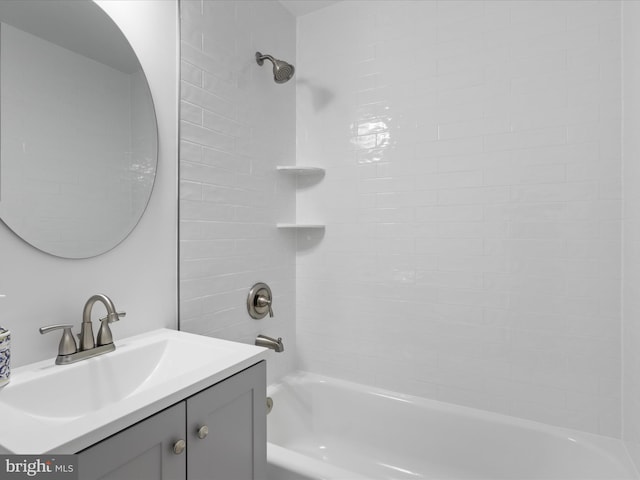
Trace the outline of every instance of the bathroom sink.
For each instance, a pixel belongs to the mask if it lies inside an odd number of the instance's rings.
[[[152,338],[147,342],[142,341],[127,343],[110,354],[90,359],[68,366],[47,365],[28,372],[23,379],[18,379],[8,388],[0,394],[0,405],[12,407],[27,414],[57,419],[79,417],[108,406],[146,388],[155,382],[172,379],[201,364],[216,357],[223,357],[228,353],[228,349],[219,348],[211,351],[204,350],[191,342],[175,337],[165,338],[161,336]],[[42,401],[45,394],[47,401]]]
[[[176,402],[261,360],[264,356],[265,349],[249,345],[185,333],[172,330],[162,329],[115,342],[116,351],[69,365],[55,365],[53,359],[18,368],[13,371],[11,382],[0,390],[0,407],[2,428],[0,428],[0,451],[38,454],[53,451],[60,453],[73,453],[111,434]]]

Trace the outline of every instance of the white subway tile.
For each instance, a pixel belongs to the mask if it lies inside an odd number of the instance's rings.
[[[203,125],[203,111],[200,107],[187,102],[181,102],[180,107],[180,116],[181,120],[197,125]]]
[[[511,187],[511,200],[515,202],[571,202],[592,200],[597,198],[598,192],[597,185],[592,182],[585,182],[583,183],[547,184],[521,186],[515,187]]]
[[[202,185],[197,182],[183,181],[180,185],[180,200],[202,200]]]
[[[463,204],[478,205],[507,202],[509,198],[509,189],[506,187],[469,187],[465,188],[440,189],[438,193],[438,202],[442,205],[459,205]]]
[[[187,82],[194,85],[198,87],[203,87],[203,73],[201,69],[194,65],[186,61],[181,61],[180,74],[181,81]]]
[[[297,301],[298,356],[304,368],[478,407],[619,436],[619,416],[606,390],[620,388],[611,340],[617,339],[620,314],[615,295],[620,276],[620,123],[620,39],[614,26],[620,19],[620,2],[470,2],[387,2],[372,6],[364,2],[342,2],[298,19],[296,150],[288,129],[272,119],[281,118],[292,127],[292,113],[272,113],[279,101],[290,101],[292,85],[262,83],[269,73],[238,62],[224,72],[224,60],[258,41],[284,58],[296,58],[282,39],[293,38],[293,29],[278,37],[250,12],[256,8],[279,26],[281,7],[273,2],[239,3],[216,19],[191,18],[184,49],[183,100],[204,110],[206,130],[184,130],[181,167],[185,213],[204,218],[185,221],[182,254],[186,275],[206,279],[216,292],[198,304],[183,302],[193,326],[225,336],[251,339],[253,324],[241,321],[243,289],[224,289],[223,276],[236,286],[254,276],[275,274],[282,283],[295,266]],[[268,226],[281,215],[299,219],[322,218],[328,225],[322,237],[299,251],[295,265],[292,258],[295,238]],[[326,177],[293,193],[294,183],[275,177],[275,164],[293,164],[297,163],[326,166]],[[235,45],[236,52],[220,51],[202,25],[215,23],[226,18],[219,31],[233,34],[218,45]],[[401,360],[374,347],[388,335],[405,348]],[[234,213],[194,206],[199,198]],[[311,86],[327,92],[323,103],[314,103]],[[320,294],[329,307],[305,308]],[[207,52],[192,48],[202,30]],[[318,338],[331,347],[331,361],[317,345]],[[201,295],[196,279],[185,293]],[[329,64],[344,72],[338,82]],[[255,250],[268,251],[268,258],[257,258]],[[287,320],[293,328],[294,308]],[[194,124],[195,114],[182,120]],[[231,8],[229,1],[214,7]]]
[[[416,270],[416,276],[415,280],[418,285],[424,284],[434,287],[463,288],[461,289],[481,289],[483,280],[482,274],[478,273],[446,272],[441,271],[421,270]]]
[[[483,177],[484,185],[488,186],[503,185],[511,185],[545,183],[563,183],[567,177],[566,172],[566,167],[563,165],[537,165],[535,166],[513,167],[486,169],[483,173]]]
[[[561,145],[567,142],[567,134],[566,127],[553,127],[549,128],[527,131],[513,132],[500,134],[488,135],[484,136],[484,147],[486,151],[509,150],[532,148],[543,146]]]
[[[209,129],[183,121],[181,121],[180,132],[181,130],[181,137],[183,140],[203,146],[218,149],[227,152],[233,152],[235,147],[235,142],[233,137],[227,136]]]
[[[187,162],[202,163],[202,148],[201,146],[181,139],[179,148],[180,160],[182,162]]]

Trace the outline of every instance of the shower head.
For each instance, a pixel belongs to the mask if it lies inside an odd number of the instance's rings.
[[[256,52],[255,57],[258,65],[262,66],[265,58],[272,62],[273,68],[274,79],[276,83],[285,83],[293,77],[295,70],[294,66],[288,63],[281,60],[276,59],[270,55],[262,54],[260,52]]]

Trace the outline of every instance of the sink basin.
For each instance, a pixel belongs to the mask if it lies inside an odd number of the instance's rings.
[[[0,411],[2,415],[2,428],[0,432],[0,452],[41,454],[46,452],[73,453],[125,427],[183,399],[263,359],[265,349],[253,346],[170,330],[163,329],[115,342],[117,349],[113,352],[69,365],[55,365],[53,359],[18,368],[13,371],[11,382],[0,390]]]
[[[76,418],[118,402],[135,392],[145,388],[155,381],[178,375],[216,357],[224,356],[228,350],[219,348],[208,351],[197,348],[193,341],[186,341],[182,338],[155,336],[148,342],[125,342],[124,346],[109,354],[66,366],[48,365],[22,381],[16,381],[13,385],[0,393],[0,405],[12,407],[27,414],[51,418]],[[46,392],[47,401],[43,401],[43,392]]]

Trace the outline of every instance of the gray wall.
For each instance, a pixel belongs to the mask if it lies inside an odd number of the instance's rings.
[[[12,331],[12,365],[16,366],[56,356],[59,335],[41,336],[37,327],[58,323],[71,323],[80,326],[83,304],[94,293],[105,293],[111,297],[118,309],[127,311],[127,317],[112,328],[116,339],[161,327],[175,328],[177,324],[177,201],[177,83],[178,33],[177,2],[168,0],[160,2],[97,2],[117,23],[135,50],[147,75],[155,104],[159,133],[159,161],[155,187],[145,215],[130,236],[115,249],[99,257],[83,260],[67,260],[45,254],[26,244],[0,222],[0,293],[8,295],[0,303],[0,324]]]

